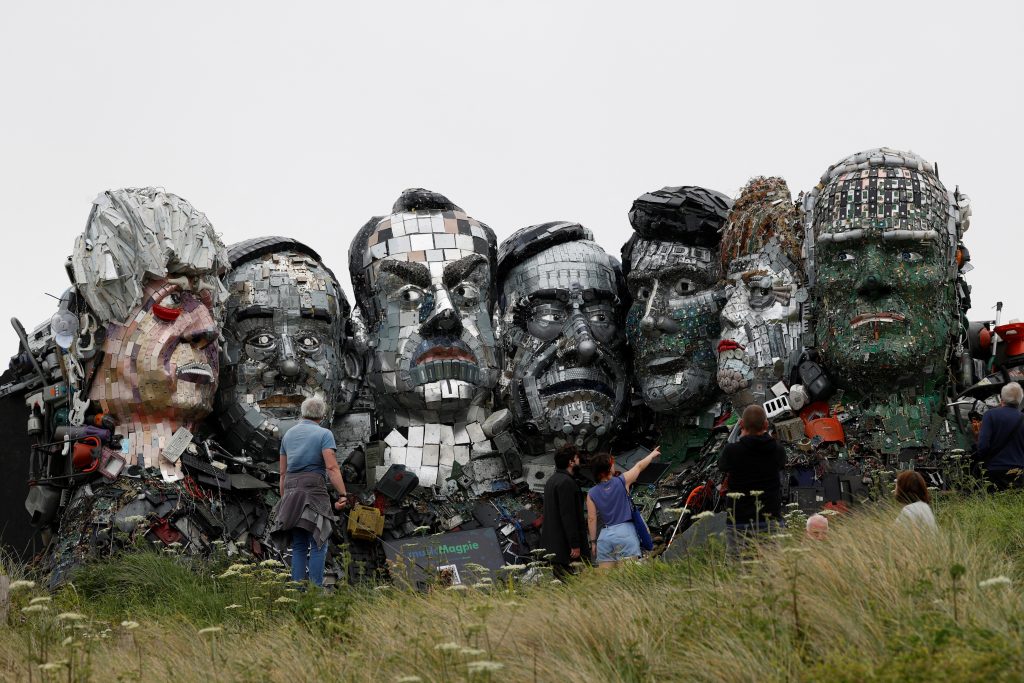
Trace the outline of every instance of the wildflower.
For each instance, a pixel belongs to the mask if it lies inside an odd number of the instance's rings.
[[[461,647],[458,643],[450,641],[449,642],[441,643],[434,646],[434,649],[439,651],[446,652],[451,652],[459,650]]]
[[[712,511],[708,510],[709,511],[704,511],[697,514],[693,517],[694,521],[712,517],[716,514]]]
[[[543,559],[550,562],[558,556],[554,553],[548,553],[543,556]]]
[[[238,604],[230,604],[223,609],[228,610],[238,609],[242,606]]]
[[[52,601],[52,598],[49,596],[38,596],[30,600],[30,605],[45,603],[48,603]]]
[[[742,580],[752,580],[755,578],[751,575],[741,575],[738,577]]]
[[[121,622],[120,626],[126,630],[134,630],[140,626],[138,622],[133,621],[129,620],[126,620]]]
[[[783,540],[787,539],[792,538],[792,535],[788,533],[778,533],[772,535],[772,538],[779,540]]]
[[[473,589],[482,590],[487,589],[492,587],[492,584],[481,582],[476,583],[472,584]]]
[[[741,492],[729,492],[725,495],[729,498],[736,500],[743,497],[745,494]]]
[[[561,585],[564,583],[560,580],[558,579],[554,579],[550,581],[551,585]]]
[[[517,602],[514,600],[510,600],[502,603],[505,607],[513,608],[511,607],[517,607],[521,605],[521,603]]]
[[[66,647],[70,645],[74,642],[74,638],[72,636],[68,636],[62,640],[62,646]]]
[[[125,518],[124,521],[129,524],[136,525],[140,524],[146,521],[145,517],[141,515],[132,515]]]
[[[467,586],[460,584],[456,584],[447,587],[447,590],[454,591],[463,591],[467,590]]]
[[[1012,584],[1012,580],[1006,576],[1001,575],[979,582],[979,587],[983,588],[987,588],[995,586],[1004,585],[1008,586]]]
[[[782,548],[783,552],[790,553],[804,553],[809,552],[809,548],[797,547],[791,547],[787,548]]]
[[[35,605],[30,605],[21,609],[22,613],[37,613],[47,611],[48,607],[44,604],[33,604]]]
[[[959,453],[955,453],[948,456],[950,457],[948,458],[956,460],[963,458],[963,454]]]
[[[74,612],[65,612],[57,615],[57,620],[62,621],[79,621],[84,620],[88,617],[80,613]]]
[[[382,592],[387,591],[392,589],[392,586],[388,585],[379,585],[374,587],[374,590]]]
[[[689,508],[685,507],[680,508],[676,507],[671,508],[667,508],[665,511],[666,513],[674,515],[679,515],[681,516],[689,512]]]
[[[222,632],[224,628],[217,626],[211,626],[199,630],[197,633],[202,636],[211,635]]]
[[[475,573],[485,573],[489,572],[489,569],[477,563],[472,563],[472,562],[465,565],[466,570]]]
[[[753,497],[757,497],[763,494],[765,492],[762,490],[752,490],[748,493]]]
[[[819,514],[830,517],[835,516],[839,514],[837,510],[831,509],[825,509],[821,510]]]
[[[465,647],[460,649],[460,654],[467,657],[474,657],[481,656],[487,653],[483,650],[475,649],[473,648]]]
[[[228,578],[232,576],[236,576],[240,573],[236,570],[228,569],[217,577],[217,578],[221,579]]]
[[[22,589],[29,589],[34,588],[36,584],[35,581],[25,580],[14,580],[9,586],[9,590],[13,592]]]
[[[248,569],[250,566],[243,563],[234,563],[228,567],[228,571],[240,572]]]
[[[67,666],[67,662],[64,660],[60,660],[58,661],[45,663],[38,666],[41,671],[57,671]]]
[[[413,531],[413,534],[421,534],[419,533],[425,534],[430,531],[430,527],[421,525],[416,527]]]
[[[396,679],[394,683],[422,683],[422,678],[418,676],[412,675],[402,676]]]
[[[541,561],[533,561],[529,563],[528,562],[527,566],[532,568],[541,567],[545,566],[545,562]]]
[[[497,672],[503,668],[503,664],[499,662],[482,660],[478,661],[467,663],[467,673],[474,674],[488,672]]]
[[[275,559],[268,559],[260,562],[259,565],[261,567],[276,568],[285,566],[283,563]]]
[[[179,548],[183,547],[182,543],[181,543],[177,541],[173,541],[175,542],[168,543],[168,548],[176,549]]]
[[[791,502],[793,503],[787,503],[784,507],[795,508],[799,507],[799,503],[795,502]]]
[[[283,604],[294,603],[299,602],[292,598],[282,596],[278,598],[273,602]]]
[[[547,549],[542,548],[538,548],[530,551],[532,555],[536,556],[537,557],[547,554]]]

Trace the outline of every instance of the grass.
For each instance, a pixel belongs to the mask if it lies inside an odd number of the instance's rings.
[[[394,589],[345,589],[330,595],[297,592],[273,567],[231,567],[223,558],[200,564],[163,554],[137,553],[90,567],[37,611],[23,612],[33,598],[47,597],[38,587],[14,590],[0,635],[0,676],[10,680],[306,681],[554,681],[928,681],[1019,680],[1024,669],[1024,597],[1024,494],[1002,494],[972,497],[944,496],[934,505],[941,529],[937,535],[898,530],[893,524],[897,509],[889,506],[866,508],[834,522],[827,541],[806,541],[799,532],[749,547],[743,559],[729,558],[719,545],[676,563],[651,562],[608,572],[590,570],[566,585],[520,585],[497,575],[493,587],[413,593]],[[80,613],[83,619],[56,618],[64,612]]]

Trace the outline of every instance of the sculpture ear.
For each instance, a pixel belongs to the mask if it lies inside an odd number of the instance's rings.
[[[350,334],[347,338],[342,340],[345,346],[349,348],[359,356],[363,356],[370,351],[370,347],[369,338],[367,325],[363,315],[361,307],[357,305],[354,309],[349,319],[349,326]]]

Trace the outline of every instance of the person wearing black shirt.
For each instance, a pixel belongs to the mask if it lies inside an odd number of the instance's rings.
[[[718,467],[721,472],[728,475],[728,493],[743,493],[742,497],[729,501],[736,506],[729,505],[730,514],[735,511],[734,524],[747,524],[767,519],[780,520],[782,512],[782,500],[780,472],[785,467],[786,457],[784,449],[768,432],[768,420],[763,407],[755,404],[747,407],[740,418],[741,438],[735,443],[727,444],[720,455]],[[752,492],[761,492],[755,497]]]
[[[556,577],[560,578],[570,573],[570,564],[589,556],[589,548],[587,544],[581,490],[573,475],[580,464],[579,454],[573,445],[565,445],[555,453],[556,472],[545,483],[543,503],[543,523],[541,531],[542,543],[547,552],[555,555],[551,562]]]

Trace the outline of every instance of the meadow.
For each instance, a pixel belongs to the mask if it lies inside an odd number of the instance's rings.
[[[7,561],[8,598],[0,608],[0,678],[19,681],[347,681],[977,681],[1024,681],[1024,493],[961,496],[945,492],[934,502],[940,533],[920,533],[895,527],[896,507],[880,503],[831,520],[832,528],[823,542],[804,538],[798,512],[790,531],[760,540],[737,559],[714,543],[677,562],[650,561],[610,571],[591,569],[561,584],[545,573],[528,585],[512,570],[480,584],[418,593],[388,586],[344,588],[325,595],[290,584],[281,566],[237,563],[225,557],[200,560],[150,551],[115,557],[89,566],[58,592],[50,594],[22,567]]]

